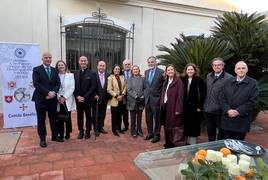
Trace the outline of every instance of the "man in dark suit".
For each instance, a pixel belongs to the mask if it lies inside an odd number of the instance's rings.
[[[125,78],[126,82],[127,82],[127,81],[131,76],[131,64],[129,60],[127,59],[126,58],[123,62],[123,74]],[[127,103],[125,104],[123,104],[123,108],[122,109],[124,128],[122,130],[123,132],[128,130],[129,126],[129,117],[128,119],[129,115],[128,117],[129,111],[127,109]],[[124,96],[127,97],[127,96],[128,95]],[[126,100],[127,102],[127,99]]]
[[[99,61],[98,64],[97,68],[98,70],[96,73],[97,87],[94,104],[93,107],[93,117],[95,122],[96,120],[96,125],[95,130],[98,132],[95,132],[98,137],[99,133],[106,134],[107,134],[107,131],[104,130],[104,122],[106,114],[107,104],[109,97],[107,90],[107,83],[108,83],[107,79],[109,75],[105,72],[106,68],[106,63],[103,61]],[[97,109],[95,108],[98,108],[98,114],[95,113],[97,113]]]
[[[164,71],[158,68],[157,66],[156,57],[152,56],[151,56],[147,59],[148,67],[149,69],[145,71],[145,89],[144,93],[145,101],[145,107],[146,121],[148,133],[146,137],[145,136],[145,140],[149,140],[152,139],[151,142],[154,143],[160,141],[160,130],[161,126],[160,119],[160,98],[162,85],[164,80],[163,75]]]
[[[80,70],[79,70],[74,74],[75,82],[75,87],[74,94],[76,102],[77,108],[77,121],[79,133],[77,137],[77,139],[82,139],[84,136],[86,140],[90,138],[90,132],[92,124],[91,109],[92,111],[93,100],[96,93],[96,77],[94,73],[90,70],[88,68],[88,60],[86,56],[81,56],[79,59]],[[85,111],[86,119],[86,130],[84,134],[84,113]]]
[[[222,110],[221,128],[222,130],[221,139],[234,139],[245,140],[246,133],[250,131],[250,125],[252,121],[252,111],[256,104],[258,99],[259,93],[258,85],[256,80],[247,76],[248,68],[246,63],[240,60],[235,66],[236,77],[233,77],[226,81],[219,96]]]
[[[60,87],[60,80],[55,68],[50,66],[52,60],[52,56],[49,52],[44,52],[42,57],[43,64],[39,66],[33,68],[33,72],[32,76],[33,80],[33,84],[35,88],[32,99],[35,103],[35,106],[37,114],[37,122],[38,134],[40,138],[40,147],[47,147],[46,138],[46,126],[45,122],[46,116],[46,112],[48,112],[49,121],[52,134],[52,141],[63,142],[63,140],[58,137],[57,124],[56,126],[57,113],[56,108],[57,110],[57,99],[56,94]]]

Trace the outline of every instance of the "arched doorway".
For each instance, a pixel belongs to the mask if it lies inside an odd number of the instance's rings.
[[[85,17],[83,21],[73,22],[70,24],[62,26],[62,36],[61,43],[63,40],[65,44],[65,48],[63,50],[62,42],[61,47],[63,52],[65,49],[66,56],[66,62],[69,68],[72,72],[78,70],[79,66],[78,61],[80,56],[83,55],[87,56],[90,60],[90,68],[94,71],[96,71],[97,62],[100,60],[104,60],[107,65],[107,71],[110,72],[114,64],[122,64],[122,61],[126,58],[133,60],[134,27],[133,24],[129,30],[115,23],[114,20],[106,18],[106,15],[100,11],[92,13],[92,17]]]

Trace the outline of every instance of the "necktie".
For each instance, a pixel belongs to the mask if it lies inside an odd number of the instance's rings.
[[[148,80],[150,84],[151,84],[153,77],[153,70],[150,70],[149,75],[149,76]]]
[[[46,71],[49,81],[51,78],[51,71],[49,67],[46,67]]]
[[[126,80],[128,80],[129,76],[128,71],[126,71]]]
[[[100,79],[102,88],[104,87],[104,74],[102,72],[100,75]]]

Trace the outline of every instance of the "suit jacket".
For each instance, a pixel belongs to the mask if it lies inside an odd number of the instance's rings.
[[[230,79],[225,83],[219,97],[220,98],[220,102],[222,109],[223,112],[221,122],[221,127],[222,129],[236,132],[240,132],[244,133],[249,131],[250,129],[251,117],[252,111],[257,102],[259,94],[259,90],[258,88],[257,81],[247,76],[239,83],[236,82],[236,77],[234,77]],[[239,115],[233,118],[229,117],[227,113],[229,109],[234,109],[238,111]]]
[[[105,74],[104,76],[105,80],[104,87],[101,86],[101,83],[98,72],[96,72],[95,75],[96,75],[97,85],[96,95],[100,96],[99,97],[99,103],[103,102],[107,102],[109,98],[109,95],[107,91],[108,80],[109,74],[105,72],[104,74]]]
[[[63,96],[66,100],[66,104],[68,111],[69,111],[75,110],[75,100],[73,94],[75,87],[74,74],[72,73],[66,73],[65,75],[63,84],[61,85],[63,88],[64,93]],[[60,97],[58,93],[58,98]],[[58,111],[59,109],[59,104],[58,106]]]
[[[151,85],[148,80],[149,78],[149,74],[150,70],[149,69],[145,71],[145,89],[144,93],[145,99],[145,103],[146,105],[149,101],[149,99],[151,103],[159,106],[160,100],[161,91],[162,85],[164,81],[164,77],[163,75],[164,71],[163,70],[156,67],[154,76]]]
[[[144,79],[140,76],[136,77],[132,76],[134,77],[130,77],[127,81],[127,109],[130,110],[137,110],[135,109],[143,110],[144,106]],[[136,97],[139,97],[139,101],[137,101]]]
[[[220,99],[217,97],[219,97],[219,93],[223,86],[226,81],[229,81],[230,78],[233,77],[232,75],[228,73],[223,71],[217,80],[215,77],[215,73],[213,72],[209,73],[206,78],[207,91],[206,95],[207,94],[204,104],[204,112],[221,115]]]
[[[114,97],[118,96],[119,88],[118,83],[116,78],[112,73],[108,78],[108,83],[107,90],[108,92],[112,97],[108,102],[110,106],[115,107],[119,106],[118,105],[118,100]],[[123,75],[120,75],[121,87],[122,95],[125,96],[126,94],[126,82]],[[123,101],[125,101],[125,97],[123,97]]]
[[[75,81],[75,86],[74,95],[77,102],[77,98],[75,97],[80,96],[85,98],[84,104],[85,103],[91,105],[93,101],[93,99],[96,94],[96,85],[97,87],[96,81],[96,77],[94,73],[91,70],[87,69],[86,69],[84,73],[85,73],[83,78],[81,83],[80,80],[80,76],[81,70],[76,71],[74,75]]]
[[[55,68],[51,67],[51,79],[48,78],[47,73],[43,65],[43,64],[39,66],[33,68],[33,75],[32,73],[33,84],[35,88],[32,99],[32,101],[36,101],[34,102],[40,104],[45,104],[46,98],[46,96],[48,96],[49,91],[53,91],[56,93],[57,93],[60,87],[60,80],[57,73]],[[57,102],[57,98],[55,95],[55,98],[51,99],[53,101]]]

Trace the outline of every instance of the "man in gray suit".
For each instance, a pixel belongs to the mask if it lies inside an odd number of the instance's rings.
[[[220,137],[221,131],[220,127],[221,111],[219,95],[222,88],[225,82],[229,80],[233,76],[230,74],[224,71],[224,64],[223,60],[219,57],[213,59],[211,64],[213,71],[208,74],[206,78],[207,92],[206,101],[205,99],[204,108],[205,115],[207,122],[207,127],[208,141],[214,141],[219,139]]]
[[[161,125],[160,120],[160,100],[161,90],[164,79],[163,74],[165,72],[157,67],[156,57],[152,56],[150,56],[147,60],[148,66],[148,70],[145,71],[145,89],[144,93],[145,101],[145,107],[146,121],[148,133],[144,140],[148,140],[152,139],[151,142],[154,143],[160,141],[160,129]]]

